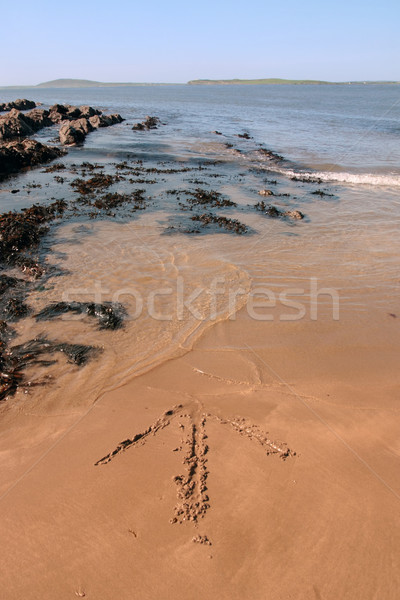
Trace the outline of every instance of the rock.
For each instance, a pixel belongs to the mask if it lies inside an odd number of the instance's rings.
[[[21,141],[16,141],[5,143],[0,147],[0,180],[4,179],[7,175],[17,172],[26,167],[34,166],[39,164],[48,162],[56,158],[65,154],[65,152],[58,148],[45,145],[35,140],[29,139]]]
[[[124,121],[120,114],[103,115],[100,111],[89,106],[76,107],[67,105],[56,104],[51,106],[49,111],[36,108],[25,114],[14,108],[7,114],[0,117],[0,140],[10,141],[16,138],[20,139],[31,135],[35,132],[45,127],[58,123],[66,122],[60,129],[60,140],[63,145],[77,145],[83,143],[86,135],[94,129],[101,127],[107,127]]]
[[[52,125],[52,121],[49,116],[49,111],[42,109],[37,108],[21,116],[35,132],[45,127]]]
[[[0,140],[11,140],[17,137],[19,138],[26,137],[33,134],[34,130],[30,126],[24,117],[21,112],[16,109],[12,109],[7,115],[0,117]]]
[[[102,114],[100,115],[96,115],[89,118],[89,121],[93,128],[97,129],[98,128],[106,127],[122,122],[124,119],[118,114],[106,115]]]
[[[102,123],[101,119],[99,115],[96,115],[91,117],[90,116],[89,121],[90,123],[93,128],[96,129],[102,126],[103,126]]]
[[[105,115],[101,114],[90,117],[88,119],[83,117],[82,118],[65,123],[60,129],[60,140],[63,145],[75,145],[82,144],[87,134],[95,129],[102,127],[107,127],[123,121],[123,119],[120,114]]]
[[[66,115],[68,111],[68,107],[60,104],[55,104],[50,107],[50,112],[56,112],[61,114]]]
[[[59,137],[62,145],[79,145],[83,143],[86,137],[86,133],[83,128],[79,123],[80,120],[66,123],[60,128]],[[74,125],[75,123],[79,124],[75,127]]]
[[[116,124],[123,122],[124,120],[121,116],[120,114],[116,113],[109,115],[109,117],[112,121],[111,125]]]
[[[259,191],[258,194],[262,196],[270,196],[274,195],[272,191],[267,189],[263,189]]]
[[[145,120],[144,121],[140,123],[136,123],[132,128],[134,130],[145,130],[156,129],[160,123],[160,119],[158,117],[150,116],[146,116]]]
[[[1,117],[0,118],[0,140],[10,140],[16,138],[21,138],[29,136],[35,132],[45,127],[52,125],[52,121],[49,116],[50,115],[49,111],[41,109],[34,109],[27,113],[22,113],[16,109],[12,109],[9,113]]]
[[[96,115],[100,115],[101,111],[92,107],[85,105],[79,107],[82,117],[88,118]]]
[[[0,104],[0,112],[10,111],[10,110],[14,108],[18,110],[27,110],[35,108],[38,105],[33,101],[25,99],[18,99],[16,100],[11,102],[5,103]]]
[[[276,207],[272,205],[269,205],[265,211],[265,214],[270,217],[275,218],[283,217],[284,213]]]
[[[82,115],[80,110],[78,107],[74,107],[72,106],[68,108],[67,114],[68,118],[73,119],[77,119],[81,117]]]
[[[295,219],[300,220],[304,218],[304,214],[297,210],[289,210],[284,213],[284,217],[285,216]]]
[[[85,135],[94,130],[88,119],[87,119],[83,117],[81,118],[71,122],[71,125],[73,125],[75,129],[79,129],[83,131],[84,131]]]
[[[49,117],[53,123],[59,123],[62,121],[67,119],[67,107],[64,106],[59,104],[55,104],[50,107],[49,113]]]
[[[288,217],[293,219],[300,220],[304,218],[304,214],[297,210],[291,210],[283,211],[272,205],[266,205],[264,201],[259,201],[255,206],[256,210],[258,210],[268,216],[274,218],[284,217]]]

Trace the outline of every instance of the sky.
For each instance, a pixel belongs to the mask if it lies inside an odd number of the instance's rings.
[[[53,1],[19,1],[17,5],[3,0],[1,11],[2,26],[0,36],[0,85],[31,85],[58,78],[75,78],[114,82],[169,82],[184,83],[191,79],[267,78],[312,79],[335,81],[360,80],[400,80],[400,0],[239,0],[199,0],[195,2],[176,0],[157,0],[142,2],[135,0],[73,0],[55,5]]]

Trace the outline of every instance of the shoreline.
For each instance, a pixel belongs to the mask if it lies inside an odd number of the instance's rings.
[[[340,184],[277,172],[286,158],[262,145],[253,128],[235,125],[226,135],[203,122],[204,136],[178,137],[176,121],[142,116],[135,106],[121,125],[99,130],[55,163],[14,177],[15,193],[2,185],[4,205],[15,210],[0,216],[1,250],[9,260],[0,273],[0,317],[9,323],[0,329],[1,384],[15,374],[16,393],[0,404],[0,533],[5,548],[0,574],[6,600],[35,600],[40,597],[162,600],[173,593],[177,600],[219,597],[225,600],[310,600],[363,600],[374,597],[396,600],[399,582],[398,471],[399,318],[398,297],[397,188]],[[45,128],[38,137],[47,143]]]
[[[20,559],[27,577],[14,577],[13,552],[4,557],[4,585],[10,599],[54,593],[63,600],[80,591],[89,597],[130,598],[133,584],[142,598],[162,597],[171,586],[179,586],[179,595],[190,593],[193,600],[203,597],[205,586],[223,598],[264,598],[267,590],[274,599],[293,593],[301,600],[319,593],[321,597],[366,598],[369,590],[394,600],[398,584],[389,566],[398,543],[395,530],[389,543],[387,529],[398,500],[379,479],[396,489],[396,460],[388,460],[388,451],[397,444],[397,428],[392,414],[399,412],[391,391],[395,381],[384,389],[385,373],[376,378],[369,366],[375,352],[357,359],[365,368],[354,371],[354,351],[350,349],[340,358],[349,375],[347,386],[336,387],[336,366],[329,375],[327,367],[336,363],[328,356],[321,361],[321,353],[311,342],[318,324],[303,324],[304,334],[289,329],[282,341],[282,327],[269,328],[268,350],[258,325],[250,334],[245,314],[236,323],[222,322],[204,334],[189,353],[160,365],[105,395],[81,418],[69,416],[40,419],[21,412],[14,423],[13,463],[35,465],[36,456],[43,458],[2,501],[2,537],[9,545],[26,549]],[[207,439],[207,511],[195,521],[171,523],[178,495],[174,476],[185,472],[187,415],[205,415]],[[123,440],[144,431],[162,415],[179,405],[177,419],[155,431],[135,448],[128,448],[107,465],[94,464]],[[296,454],[283,461],[278,456],[266,454],[259,442],[215,420],[214,414],[223,421],[244,418],[247,430],[264,431],[277,447],[284,441]],[[24,448],[16,449],[32,429],[48,434],[24,460]],[[388,337],[380,324],[370,338],[370,348]],[[372,543],[375,553],[358,553],[357,569],[352,559],[356,547]],[[380,357],[389,372],[396,355]],[[234,350],[246,330],[247,348]],[[300,354],[292,349],[303,342],[308,351]],[[3,431],[2,451],[8,446],[9,433]],[[21,512],[29,497],[30,508],[25,518]],[[324,330],[325,346],[329,348],[331,339]],[[13,524],[17,517],[21,527],[16,534]],[[380,403],[376,405],[376,390],[380,388]],[[367,385],[371,391],[368,398],[364,393]],[[367,439],[374,438],[373,451]],[[118,582],[110,573],[119,572]],[[57,434],[55,428],[65,421]]]

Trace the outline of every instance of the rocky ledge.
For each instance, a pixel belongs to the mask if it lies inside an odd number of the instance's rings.
[[[27,167],[38,165],[48,162],[65,154],[65,151],[59,148],[45,145],[35,140],[30,139],[26,139],[21,141],[13,141],[0,145],[0,181],[12,173],[16,173]]]
[[[86,135],[91,131],[100,127],[107,127],[123,121],[122,117],[118,114],[105,115],[99,110],[89,106],[82,106],[78,107],[67,105],[54,104],[49,110],[35,108],[29,112],[23,113],[16,108],[12,108],[9,113],[0,117],[0,141],[6,141],[30,136],[41,129],[56,124],[66,122],[61,128],[60,133],[60,140],[62,144],[73,145],[79,144],[83,142]]]
[[[35,102],[23,99],[12,102],[0,104],[0,111],[9,110],[5,115],[0,116],[0,181],[10,174],[18,172],[24,168],[48,162],[64,154],[65,151],[53,146],[48,146],[28,138],[43,128],[61,124],[59,137],[61,145],[81,145],[88,133],[98,128],[111,126],[124,120],[119,114],[105,115],[99,110],[87,105],[77,107],[68,105],[56,104],[50,107],[49,110],[37,108]],[[22,113],[21,109],[30,111]]]
[[[35,108],[38,105],[33,101],[25,99],[17,99],[17,100],[6,103],[0,103],[0,112],[2,112],[9,111],[14,108],[20,110],[27,110]]]
[[[122,122],[123,118],[119,114],[105,115],[101,114],[88,117],[90,118],[83,117],[67,122],[61,126],[59,134],[61,144],[66,145],[79,145],[83,143],[87,134],[96,129],[113,125]]]

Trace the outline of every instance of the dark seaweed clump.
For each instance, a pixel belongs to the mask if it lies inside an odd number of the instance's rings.
[[[41,238],[48,230],[47,224],[58,217],[62,216],[67,206],[66,201],[60,200],[46,206],[36,205],[18,212],[10,212],[0,215],[0,253],[1,261],[12,266],[18,266],[25,272],[33,276],[37,277],[42,274],[42,269],[37,261],[26,255],[25,252],[30,251],[39,244]]]
[[[268,149],[262,148],[260,148],[259,151],[261,153],[268,159],[272,161],[279,162],[284,160],[283,156],[280,155]]]
[[[201,206],[209,206],[218,208],[225,207],[235,207],[238,205],[236,203],[227,198],[222,194],[213,190],[209,191],[199,188],[198,188],[188,194],[191,196],[185,200],[192,206],[200,205]]]
[[[109,329],[114,330],[122,327],[124,318],[126,316],[126,312],[124,308],[121,304],[117,303],[106,302],[102,304],[97,303],[77,302],[59,302],[50,304],[42,310],[35,316],[37,321],[47,320],[51,320],[69,312],[77,314],[87,315],[91,317],[96,318],[100,329]]]
[[[82,195],[86,195],[91,194],[99,190],[103,190],[109,187],[121,178],[117,176],[107,175],[100,173],[89,179],[85,180],[79,178],[72,181],[70,185],[74,188],[74,190]]]
[[[0,282],[0,401],[15,393],[20,386],[40,385],[44,381],[28,382],[23,371],[27,368],[36,365],[48,366],[56,362],[51,355],[62,352],[70,363],[80,366],[84,365],[88,360],[97,356],[100,350],[92,346],[66,343],[41,337],[36,338],[19,345],[11,346],[11,341],[15,336],[15,332],[6,322],[16,321],[25,317],[31,313],[31,308],[24,302],[28,292],[34,285],[32,280],[20,279],[1,272]],[[48,205],[35,205],[17,212],[10,212],[0,215],[0,268],[17,267],[30,277],[36,279],[43,275],[44,269],[38,258],[38,249],[42,238],[48,231],[50,222],[63,216],[69,206],[63,199]],[[122,327],[126,312],[120,304],[104,303],[65,303],[61,302],[46,308],[37,315],[37,320],[51,319],[69,311],[86,315],[97,320],[100,329],[117,329]],[[100,208],[106,208],[120,203],[114,196],[106,194]],[[138,208],[144,203],[141,189],[128,196],[129,200],[135,199]]]
[[[233,232],[240,235],[248,232],[247,226],[236,219],[233,219],[222,216],[216,215],[212,213],[203,213],[205,214],[192,216],[190,220],[197,222],[201,222],[205,226],[212,224],[215,224],[227,231]]]
[[[317,195],[321,197],[332,197],[335,195],[330,193],[329,193],[322,190],[316,190],[310,193],[313,195]]]
[[[39,365],[48,366],[56,362],[49,357],[56,352],[62,352],[67,358],[68,362],[80,366],[84,365],[90,359],[98,355],[102,351],[92,346],[77,344],[60,343],[43,337],[34,339],[22,344],[14,346],[8,348],[8,343],[14,336],[14,332],[4,321],[0,321],[0,400],[4,400],[8,396],[13,395],[21,385],[29,386],[41,384],[44,382],[38,382],[34,384],[26,380],[23,371],[30,366]]]
[[[31,310],[25,302],[19,298],[10,298],[1,306],[2,303],[0,303],[0,314],[3,319],[10,321],[14,321],[24,317],[30,314]]]
[[[55,163],[45,168],[42,172],[45,173],[52,173],[61,171],[66,169],[65,165],[62,163]]]
[[[255,209],[270,217],[275,218],[282,217],[284,213],[279,209],[276,207],[272,205],[266,205],[265,201],[261,201],[256,204],[255,205]]]
[[[17,286],[20,281],[17,278],[8,276],[4,274],[0,274],[0,297],[8,290]]]
[[[109,193],[97,199],[93,202],[93,206],[99,209],[108,210],[116,208],[124,204],[129,203],[133,204],[133,208],[136,210],[146,209],[145,200],[143,195],[145,190],[139,189],[131,193],[132,194]]]

